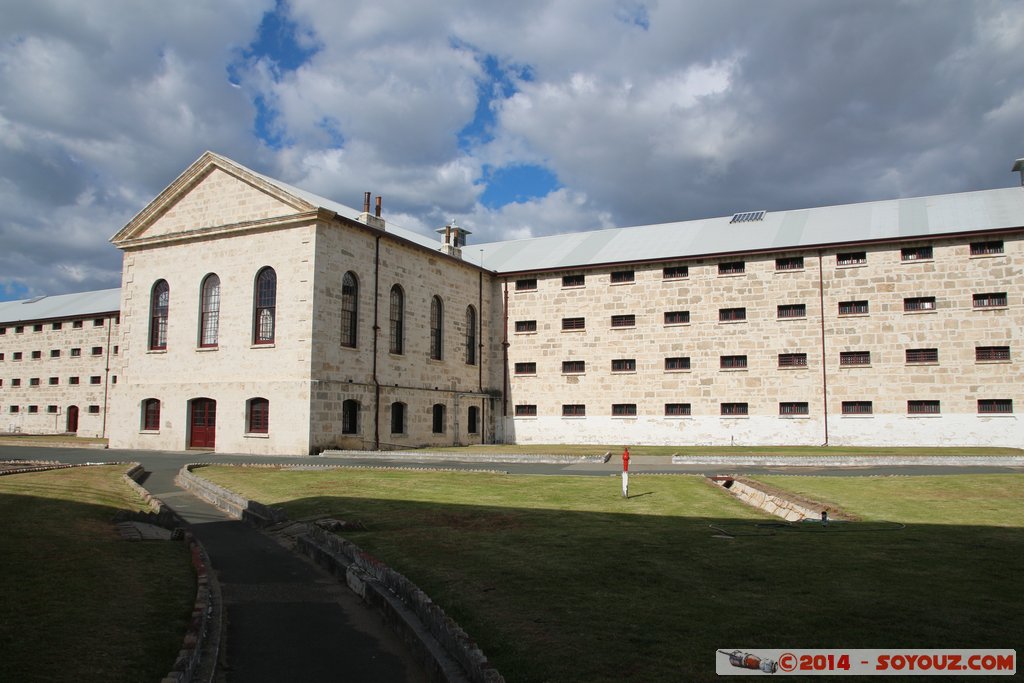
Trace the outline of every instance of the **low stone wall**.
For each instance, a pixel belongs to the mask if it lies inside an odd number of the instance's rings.
[[[223,511],[234,518],[246,521],[262,527],[283,521],[287,518],[280,509],[258,503],[250,500],[194,474],[195,470],[209,465],[202,463],[192,463],[184,466],[176,477],[176,483],[196,496]],[[264,467],[276,467],[276,465],[267,465]]]
[[[439,461],[476,462],[498,464],[516,464],[520,463],[537,464],[598,464],[607,462],[612,454],[608,452],[602,455],[579,456],[552,454],[510,454],[471,452],[385,451],[329,450],[325,450],[320,455],[330,457],[365,458],[370,457],[375,460],[420,461],[434,462]]]
[[[775,466],[842,467],[875,466],[936,466],[959,467],[967,466],[1016,467],[1024,467],[1024,456],[958,456],[954,455],[912,456],[908,455],[862,456],[853,455],[817,456],[795,456],[760,454],[742,455],[673,455],[671,461],[675,465]]]
[[[723,476],[710,478],[740,501],[788,521],[799,521],[805,519],[820,519],[823,511],[833,518],[839,518],[838,510],[830,506],[806,500],[771,489],[761,484],[743,479]]]

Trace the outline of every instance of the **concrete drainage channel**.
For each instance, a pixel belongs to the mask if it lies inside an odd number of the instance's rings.
[[[388,625],[414,650],[432,680],[481,683],[503,683],[504,679],[466,632],[423,592],[403,575],[391,569],[350,542],[314,523],[288,522],[283,511],[242,497],[199,476],[194,472],[205,465],[197,463],[184,466],[176,479],[178,485],[230,515],[291,539],[297,548],[333,573],[365,602],[381,613]],[[331,520],[323,520],[323,527],[332,527]]]
[[[807,519],[821,519],[823,514],[827,514],[829,518],[836,519],[839,511],[833,507],[798,498],[789,493],[785,494],[762,484],[738,477],[721,475],[708,478],[713,482],[725,489],[733,496],[744,503],[791,522]]]

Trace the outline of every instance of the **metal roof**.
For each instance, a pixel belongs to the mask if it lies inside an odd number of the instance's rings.
[[[475,245],[468,248],[482,251],[485,268],[501,273],[574,268],[635,261],[670,260],[722,254],[808,248],[849,243],[926,238],[958,233],[989,231],[1024,227],[1024,191],[1019,187],[765,213],[761,220],[731,223],[731,216],[662,224],[598,230]]]
[[[78,317],[120,311],[120,288],[51,296],[35,297],[30,299],[0,302],[0,323],[17,323],[49,319]]]

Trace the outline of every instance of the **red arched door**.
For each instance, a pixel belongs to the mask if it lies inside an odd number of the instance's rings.
[[[190,434],[188,447],[193,448],[214,448],[215,444],[216,412],[216,401],[208,398],[197,398],[190,401]]]
[[[78,427],[79,408],[73,405],[67,408],[66,415],[66,431],[69,433],[77,433]]]

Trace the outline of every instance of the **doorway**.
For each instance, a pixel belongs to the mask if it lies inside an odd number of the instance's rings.
[[[77,433],[78,427],[79,410],[77,406],[73,405],[67,408],[66,415],[66,431],[69,433]]]
[[[208,398],[197,398],[190,401],[190,414],[189,418],[190,430],[188,447],[210,449],[215,448],[216,412],[216,401]]]

